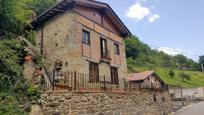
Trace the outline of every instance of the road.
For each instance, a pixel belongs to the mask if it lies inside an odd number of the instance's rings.
[[[198,103],[193,103],[185,107],[174,114],[175,115],[204,115],[204,102],[200,102]]]

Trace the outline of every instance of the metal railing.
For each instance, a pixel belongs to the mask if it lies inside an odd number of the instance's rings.
[[[58,72],[54,71],[52,72],[48,72],[48,76],[52,76],[50,81],[53,81],[50,83],[46,82],[42,82],[43,89],[46,91],[61,91],[80,92],[110,92],[121,93],[137,91],[141,91],[144,89],[154,90],[163,91],[168,91],[168,85],[156,83],[140,83],[128,82],[125,78],[122,80],[120,80],[120,84],[115,84],[110,82],[106,76],[99,76],[99,81],[96,77],[94,81],[92,77],[91,79],[89,75],[90,74],[77,73],[76,71]]]
[[[43,87],[44,85],[44,90],[49,91],[55,91],[64,90],[68,91],[85,92],[124,92],[126,91],[128,86],[125,84],[127,84],[125,78],[123,83],[119,85],[120,84],[114,84],[108,81],[106,77],[107,76],[99,76],[99,81],[97,80],[90,79],[90,78],[89,74],[87,74],[77,73],[76,71],[58,72],[58,73],[54,71],[53,72],[49,72],[49,75],[54,77],[51,78],[53,79],[51,85],[42,84]]]
[[[101,52],[101,61],[107,61],[107,62],[111,61],[110,50],[111,49],[107,49],[105,52]]]

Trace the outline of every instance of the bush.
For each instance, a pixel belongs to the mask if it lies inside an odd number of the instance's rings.
[[[40,89],[38,87],[34,86],[31,85],[27,90],[28,91],[28,95],[31,101],[37,101],[40,97]]]
[[[20,108],[18,103],[14,96],[13,97],[10,93],[6,93],[0,92],[0,115],[25,115],[26,113]]]
[[[38,88],[31,85],[24,79],[23,74],[23,66],[22,66],[26,52],[24,52],[24,46],[15,39],[2,39],[4,40],[0,40],[0,115],[23,115],[28,113],[31,109],[31,104],[30,106],[31,101],[36,100],[40,98],[40,92]],[[22,108],[18,105],[23,105]]]
[[[36,44],[35,40],[36,36],[36,32],[31,30],[29,31],[27,31],[25,37],[27,40],[35,46]]]
[[[169,73],[169,76],[171,76],[172,80],[175,75],[175,73],[172,68],[171,70],[170,68],[168,75]]]
[[[186,78],[186,80],[191,80],[191,76],[190,75],[183,72],[179,74],[179,77],[182,78],[183,83],[184,82]]]
[[[14,39],[5,39],[0,41],[0,76],[0,91],[3,90],[3,91],[12,90],[15,84],[19,79],[23,78],[22,75],[22,68],[23,58],[25,54],[23,46],[18,42]]]

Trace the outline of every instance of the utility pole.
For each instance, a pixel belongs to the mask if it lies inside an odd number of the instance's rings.
[[[204,63],[201,63],[202,72],[204,72]]]
[[[180,88],[181,98],[182,104],[184,107],[184,102],[183,91],[182,90],[184,89]]]

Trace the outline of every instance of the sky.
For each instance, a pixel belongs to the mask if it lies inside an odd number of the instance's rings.
[[[198,62],[198,57],[204,54],[204,0],[98,0],[100,1],[108,3],[118,15],[124,23],[129,29],[132,33],[132,34],[137,36],[143,42],[147,44],[153,48],[157,48],[158,50],[163,51],[171,55],[175,55],[180,53]]]

